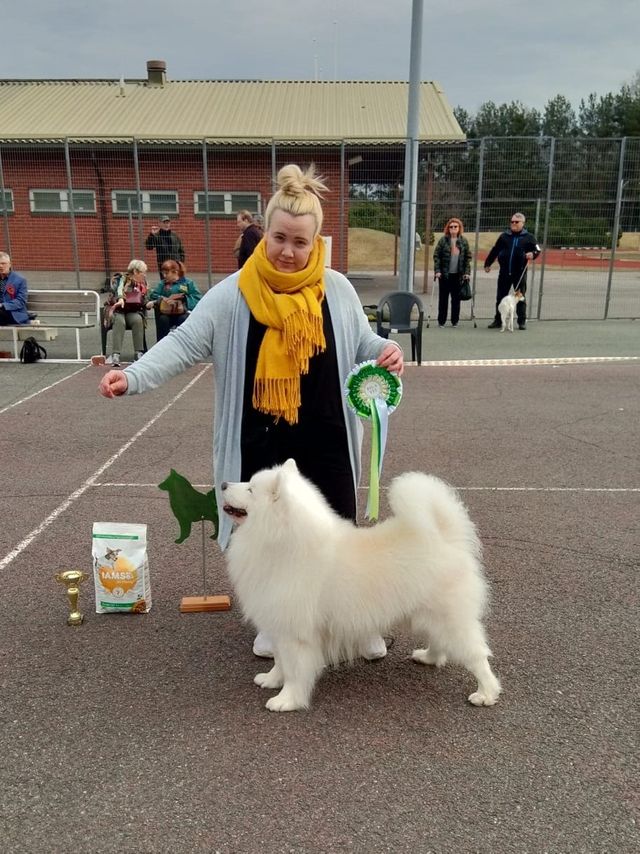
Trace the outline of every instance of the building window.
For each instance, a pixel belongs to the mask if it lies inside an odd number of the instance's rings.
[[[2,195],[0,192],[0,215],[4,215],[4,213],[14,213],[14,209],[13,192],[11,189],[5,189],[4,194],[4,200],[2,199]]]
[[[68,191],[47,189],[37,190],[29,190],[30,207],[31,213],[69,213],[71,208]],[[74,214],[92,214],[96,212],[95,193],[89,190],[73,190],[72,197]]]
[[[178,193],[174,191],[141,191],[142,215],[158,216],[163,214],[174,215],[179,214]],[[112,209],[114,214],[119,215],[131,213],[137,215],[139,211],[139,196],[135,190],[113,190],[112,195]]]
[[[253,192],[208,192],[194,192],[194,215],[205,215],[207,211],[207,198],[208,196],[209,215],[222,217],[226,216],[235,217],[239,211],[247,209],[252,213],[261,213],[261,197],[259,193]]]

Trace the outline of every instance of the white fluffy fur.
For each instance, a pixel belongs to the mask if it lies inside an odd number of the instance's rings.
[[[509,333],[514,331],[514,320],[516,313],[516,306],[518,302],[524,299],[523,293],[517,291],[513,294],[509,294],[500,301],[498,308],[501,318],[501,333],[508,329]]]
[[[474,524],[454,490],[435,477],[413,471],[393,480],[389,497],[394,516],[372,527],[358,528],[336,515],[316,488],[299,473],[293,459],[281,466],[257,473],[249,483],[228,483],[222,487],[227,510],[247,511],[233,535],[227,552],[229,572],[245,616],[271,637],[274,647],[274,666],[269,672],[257,674],[254,681],[265,689],[282,689],[265,704],[273,712],[308,708],[315,683],[326,663],[356,658],[371,636],[387,633],[401,625],[429,646],[412,652],[416,662],[441,666],[448,660],[464,665],[478,680],[478,689],[467,698],[475,705],[495,704],[501,688],[487,661],[490,653],[481,621],[488,595],[481,565],[481,548]]]

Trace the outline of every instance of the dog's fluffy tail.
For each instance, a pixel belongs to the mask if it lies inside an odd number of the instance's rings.
[[[408,472],[394,479],[389,489],[389,501],[394,515],[428,536],[442,536],[447,543],[464,545],[471,548],[478,560],[481,556],[481,546],[474,523],[471,520],[466,508],[453,488],[437,477],[418,472]]]

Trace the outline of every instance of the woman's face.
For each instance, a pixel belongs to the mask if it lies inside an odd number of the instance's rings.
[[[177,263],[173,261],[167,261],[162,264],[161,271],[162,276],[165,283],[172,284],[176,282],[180,277],[180,272]]]
[[[139,270],[135,270],[131,272],[131,277],[135,283],[145,283],[145,272]]]
[[[276,210],[271,217],[269,228],[265,235],[266,253],[269,261],[280,272],[298,272],[306,267],[314,245],[316,222],[313,214],[307,214],[296,216],[281,210]]]
[[[448,227],[449,235],[453,237],[458,237],[460,233],[460,228],[458,223],[451,222]]]

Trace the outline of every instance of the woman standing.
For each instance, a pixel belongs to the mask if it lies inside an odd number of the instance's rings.
[[[154,308],[156,313],[157,340],[163,338],[174,328],[185,321],[189,313],[203,296],[192,279],[186,277],[186,269],[183,262],[168,259],[162,263],[161,270],[162,280],[148,295],[147,309]]]
[[[444,234],[438,242],[434,251],[434,279],[439,283],[438,314],[438,324],[440,328],[445,326],[448,311],[449,297],[451,300],[451,324],[454,329],[458,325],[460,313],[460,290],[462,281],[470,279],[470,272],[471,254],[468,242],[463,235],[464,229],[462,221],[456,217],[449,219],[444,229]]]
[[[125,371],[108,371],[99,387],[105,397],[147,392],[199,361],[212,357],[215,370],[214,479],[219,507],[224,503],[219,490],[222,481],[247,481],[256,471],[294,458],[301,472],[316,484],[337,513],[356,522],[356,489],[360,474],[362,428],[358,417],[348,408],[342,385],[353,365],[372,358],[388,370],[403,373],[403,354],[400,346],[372,333],[352,284],[341,274],[324,266],[324,242],[320,236],[323,218],[320,196],[326,189],[312,167],[303,173],[297,165],[288,165],[278,172],[278,190],[270,201],[265,214],[265,236],[241,269],[207,292],[186,321]],[[362,653],[371,659],[386,655],[386,644],[379,636],[364,643]],[[225,513],[220,520],[219,544],[226,548],[232,523]],[[257,655],[270,655],[269,639],[259,635],[253,647]]]

